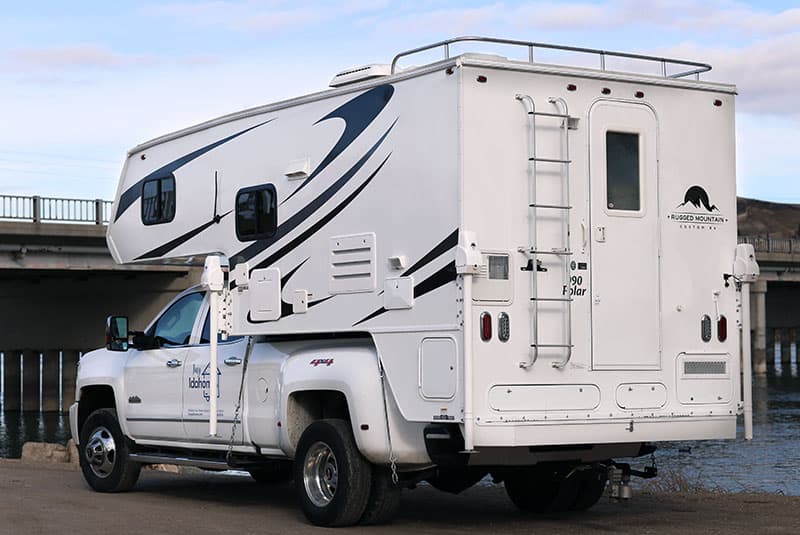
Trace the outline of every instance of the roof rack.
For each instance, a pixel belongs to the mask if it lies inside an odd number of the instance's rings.
[[[590,54],[599,56],[600,70],[606,71],[606,56],[649,61],[660,63],[661,69],[661,76],[665,78],[682,78],[693,75],[698,81],[700,73],[707,72],[713,68],[708,64],[677,59],[595,49],[516,40],[476,36],[460,36],[401,52],[394,57],[391,66],[391,74],[397,73],[398,59],[436,48],[443,47],[445,60],[450,57],[450,44],[465,42],[481,42],[526,47],[528,51],[528,61],[534,64],[534,50],[538,48]],[[673,74],[667,74],[667,65],[683,67],[689,69]]]

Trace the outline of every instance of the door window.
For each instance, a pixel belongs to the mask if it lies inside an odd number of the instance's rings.
[[[169,307],[157,321],[153,328],[153,334],[163,346],[187,345],[189,343],[194,324],[204,297],[203,292],[196,292],[184,296]]]
[[[606,145],[607,209],[612,210],[641,211],[640,170],[639,134],[622,132],[608,131],[606,135]]]
[[[210,344],[210,314],[206,313],[204,324],[201,335],[200,344]],[[230,342],[236,341],[244,337],[241,336],[229,336],[226,342]],[[218,334],[218,342],[225,342],[222,339],[220,334]]]

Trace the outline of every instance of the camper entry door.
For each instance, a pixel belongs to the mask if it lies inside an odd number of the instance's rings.
[[[657,143],[658,125],[655,115],[647,105],[607,101],[599,101],[592,106],[589,117],[590,139],[591,302],[592,328],[592,365],[594,369],[629,370],[660,368],[660,286]]]

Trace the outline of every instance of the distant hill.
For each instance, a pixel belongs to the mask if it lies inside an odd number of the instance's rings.
[[[738,233],[742,236],[754,236],[793,239],[800,239],[800,204],[791,204],[777,203],[746,198],[738,196],[737,204]]]

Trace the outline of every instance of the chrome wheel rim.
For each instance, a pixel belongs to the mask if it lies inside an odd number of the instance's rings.
[[[316,507],[325,507],[333,500],[338,484],[338,466],[336,458],[331,448],[323,442],[316,442],[309,449],[305,456],[303,470],[303,478],[307,496]]]
[[[116,449],[113,437],[108,429],[102,426],[98,426],[92,433],[87,443],[84,451],[87,462],[93,473],[100,478],[105,478],[109,476],[114,469],[116,457]]]

